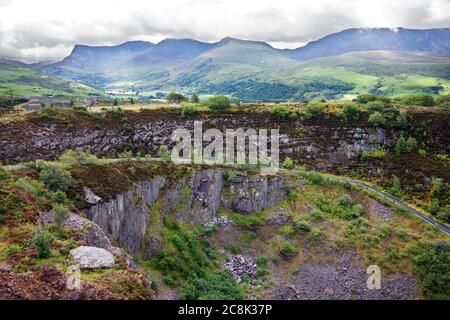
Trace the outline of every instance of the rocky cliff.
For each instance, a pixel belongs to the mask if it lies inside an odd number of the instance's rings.
[[[161,144],[172,146],[171,136],[174,129],[183,128],[193,130],[194,120],[203,120],[203,129],[217,128],[223,132],[227,129],[247,128],[262,129],[271,129],[280,128],[280,146],[282,154],[293,156],[301,162],[319,160],[336,162],[347,161],[361,151],[376,148],[384,144],[390,145],[399,135],[394,131],[367,128],[364,124],[347,125],[333,119],[324,119],[323,124],[305,121],[280,121],[269,114],[241,112],[237,114],[208,114],[195,118],[183,118],[173,111],[156,110],[137,113],[129,113],[121,119],[110,119],[106,116],[93,119],[80,118],[62,121],[34,118],[27,121],[3,124],[0,128],[0,160],[5,164],[29,161],[37,159],[55,159],[68,149],[78,149],[102,156],[115,157],[121,152],[129,151],[155,154]]]
[[[162,176],[157,176],[137,184],[135,188],[126,192],[119,194],[107,201],[100,201],[87,209],[87,217],[105,230],[112,240],[118,242],[131,254],[142,254],[146,259],[163,247],[159,240],[163,222],[165,216],[170,216],[183,223],[187,223],[194,226],[207,223],[217,217],[219,210],[230,210],[244,214],[261,213],[264,209],[269,208],[282,201],[291,189],[295,188],[295,183],[286,183],[286,177],[278,176],[268,177],[239,173],[229,178],[224,177],[222,169],[204,169],[175,180]]]

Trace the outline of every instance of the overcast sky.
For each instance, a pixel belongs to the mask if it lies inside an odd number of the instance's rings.
[[[294,48],[331,33],[354,27],[390,27],[425,28],[450,27],[450,0],[307,0],[165,0],[161,1],[133,0],[0,0],[0,57],[9,57],[29,62],[60,59],[69,54],[74,44],[105,45],[117,44],[131,40],[146,40],[157,42],[167,37],[180,38],[193,38],[204,41],[216,41],[228,36],[239,38],[266,41],[278,48]]]

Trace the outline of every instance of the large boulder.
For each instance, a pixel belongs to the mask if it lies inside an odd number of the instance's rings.
[[[74,263],[78,264],[81,269],[88,269],[109,268],[113,267],[115,261],[114,257],[111,253],[106,250],[101,248],[84,246],[81,246],[77,248],[70,251],[71,256]]]

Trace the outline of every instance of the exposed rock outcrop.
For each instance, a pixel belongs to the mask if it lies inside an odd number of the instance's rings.
[[[200,119],[179,117],[179,113],[167,111],[153,110],[127,115],[127,126],[123,127],[123,122],[117,121],[97,120],[101,123],[80,122],[68,129],[67,125],[49,120],[36,119],[31,122],[20,122],[3,125],[0,129],[0,161],[6,164],[41,159],[53,159],[58,157],[65,151],[69,149],[77,149],[99,155],[115,157],[123,150],[132,149],[155,154],[161,145],[174,146],[171,135],[175,129],[182,128],[193,130],[194,120],[203,120],[205,129],[213,125],[219,130],[243,128],[266,129],[279,128],[279,121],[273,118],[270,113],[242,113],[233,115],[225,114],[204,116]],[[363,150],[375,149],[385,144],[389,146],[397,139],[398,131],[368,128],[362,123],[358,126],[347,125],[335,119],[327,119],[324,123],[316,124],[298,120],[298,121],[283,122],[280,134],[280,153],[305,162],[316,160],[322,160],[330,162],[345,162]]]
[[[87,212],[88,218],[98,225],[109,235],[111,239],[117,241],[131,254],[141,253],[145,258],[160,250],[159,233],[163,225],[163,219],[165,215],[169,215],[181,222],[187,222],[193,225],[207,224],[217,218],[217,211],[222,210],[231,210],[245,214],[254,212],[259,213],[266,208],[270,208],[284,199],[289,191],[297,185],[284,183],[286,178],[281,176],[271,177],[239,174],[231,181],[225,180],[221,169],[204,169],[187,176],[177,181],[171,181],[164,177],[158,176],[148,181],[139,183],[137,188],[118,195],[112,200],[99,203],[90,207]]]
[[[70,251],[72,262],[78,265],[82,269],[89,269],[110,268],[114,266],[115,260],[113,255],[105,249],[94,247],[82,246],[77,248]]]

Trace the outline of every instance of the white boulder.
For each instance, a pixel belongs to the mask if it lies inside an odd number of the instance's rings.
[[[81,269],[88,269],[109,268],[113,267],[115,261],[114,257],[111,253],[104,249],[96,247],[81,246],[77,248],[70,251],[73,263],[78,264]]]

